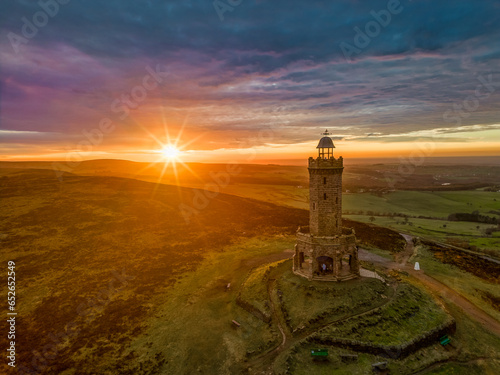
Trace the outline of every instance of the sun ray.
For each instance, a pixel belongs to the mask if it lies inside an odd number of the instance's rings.
[[[187,112],[183,121],[177,137],[175,144],[176,147],[179,141],[182,136],[184,129],[185,126],[187,122],[188,118],[190,114],[188,113]]]
[[[146,170],[156,167],[161,163],[161,171],[157,169],[158,176],[156,179],[156,183],[152,193],[153,198],[159,186],[162,182],[170,166],[171,166],[172,175],[176,186],[180,189],[179,165],[203,184],[205,182],[196,172],[192,170],[190,166],[181,160],[182,154],[186,147],[200,139],[204,134],[200,134],[191,139],[187,142],[182,142],[181,138],[188,123],[189,113],[185,114],[180,128],[175,137],[171,136],[167,118],[165,111],[165,106],[161,105],[161,120],[164,130],[164,141],[140,123],[131,118],[129,119],[137,126],[147,133],[150,138],[158,144],[159,148],[154,152],[158,154],[158,158],[139,170],[135,175],[140,175]]]
[[[165,131],[165,135],[167,140],[167,144],[172,144],[168,127],[167,122],[165,111],[165,106],[161,106],[162,116],[161,115],[163,126]],[[179,178],[177,170],[177,164],[173,162],[172,166],[173,172],[174,173],[175,185],[179,194],[181,193],[181,189],[179,183]],[[182,133],[180,131],[177,136],[176,140],[174,143],[174,147],[178,148],[177,147]],[[157,182],[157,185],[163,179],[164,169]],[[181,160],[177,160],[182,164],[184,164]]]
[[[163,166],[163,168],[158,178],[153,190],[152,195],[152,197],[153,199],[156,194],[156,192],[159,187],[161,184],[160,182],[163,178],[165,171],[166,170],[168,166],[168,162],[165,162]]]

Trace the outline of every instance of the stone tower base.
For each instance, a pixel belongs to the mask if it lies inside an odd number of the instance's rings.
[[[297,243],[295,246],[295,253],[293,257],[293,273],[311,280],[336,281],[344,281],[359,277],[359,269],[358,252],[354,230],[347,228],[342,228],[342,235],[331,237],[320,237],[311,235],[306,228],[297,231]]]

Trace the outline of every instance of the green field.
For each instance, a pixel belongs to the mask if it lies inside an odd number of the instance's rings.
[[[400,213],[412,216],[421,216],[441,218],[447,218],[449,214],[460,212],[469,213],[475,211],[492,216],[494,214],[487,214],[492,210],[500,210],[500,193],[481,190],[472,190],[468,191],[398,191],[385,193],[380,196],[369,193],[356,193],[343,195],[343,211],[356,212],[363,211],[365,215],[367,211],[372,211],[378,213]]]
[[[479,251],[500,257],[500,230],[489,236],[485,234],[485,229],[495,227],[493,224],[459,221],[447,221],[448,215],[455,213],[470,213],[476,211],[483,215],[500,218],[500,193],[490,192],[482,190],[474,190],[470,191],[430,192],[406,191],[399,191],[387,193],[381,196],[367,193],[343,194],[343,205],[344,217],[357,221],[388,227],[403,232]],[[407,219],[393,214],[409,215]],[[418,218],[422,215],[426,218]]]
[[[492,224],[446,220],[451,213],[470,213],[477,211],[483,215],[500,218],[500,193],[486,191],[480,189],[467,191],[437,191],[433,192],[409,191],[398,191],[386,193],[380,196],[372,193],[343,193],[343,205],[344,217],[354,220],[388,227],[411,234],[453,244],[464,247],[470,247],[474,250],[485,251],[492,255],[500,256],[500,231],[494,233],[490,236],[485,235],[485,229],[496,226]],[[308,209],[308,187],[300,186],[240,184],[226,186],[223,190],[229,194],[261,200],[285,206]],[[409,215],[408,224],[403,217],[393,216],[395,214]],[[426,218],[417,218],[422,215]]]
[[[481,214],[500,219],[500,193],[477,190],[470,191],[425,192],[413,191],[396,191],[379,196],[368,193],[344,194],[343,199],[343,209],[345,218],[392,228],[396,230],[423,237],[483,252],[500,257],[500,232],[495,232],[489,236],[485,234],[485,229],[495,227],[493,224],[459,221],[447,221],[448,215],[455,213],[470,213],[477,211]],[[408,219],[390,214],[400,214],[409,215]],[[422,215],[426,218],[418,218]]]
[[[480,189],[467,191],[438,191],[434,192],[408,191],[399,191],[386,193],[380,196],[372,193],[343,193],[343,205],[344,217],[357,221],[389,227],[396,230],[423,237],[453,244],[462,247],[470,247],[474,250],[481,251],[500,257],[500,231],[494,233],[490,236],[485,235],[485,230],[496,226],[492,224],[458,221],[447,221],[448,216],[453,213],[470,213],[477,211],[483,215],[500,218],[500,193],[486,191]],[[303,186],[244,184],[235,184],[224,187],[223,191],[235,195],[274,203],[285,206],[308,209],[308,188]],[[395,214],[409,215],[408,224],[403,217],[393,216]]]
[[[343,211],[355,214],[361,211],[368,216],[367,211],[371,211],[376,214],[403,214],[415,217],[422,216],[446,219],[449,214],[458,212],[469,213],[474,211],[491,216],[500,216],[488,212],[491,211],[500,211],[500,193],[485,191],[481,189],[464,191],[401,191],[387,192],[383,194],[366,192],[360,193],[343,193]],[[223,187],[223,191],[229,194],[257,199],[298,208],[309,209],[308,196],[309,192],[307,186],[300,186],[261,184],[240,183]]]
[[[373,222],[368,215],[344,215],[344,217],[351,220],[363,222],[391,228],[401,232],[408,233],[417,236],[436,240],[442,242],[448,242],[455,245],[467,246],[471,245],[476,246],[475,250],[479,250],[500,257],[500,237],[498,237],[499,232],[495,232],[493,236],[485,237],[484,230],[492,226],[488,224],[453,221],[447,221],[427,219],[410,218],[407,223],[401,218],[396,217],[380,216],[374,217]]]

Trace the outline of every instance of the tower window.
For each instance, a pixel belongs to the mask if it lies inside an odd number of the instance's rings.
[[[312,209],[315,210],[316,208],[316,203],[313,203],[312,205]]]
[[[324,200],[328,199],[327,198],[327,194],[325,192],[324,194]]]
[[[338,204],[338,197],[336,197],[336,204]]]
[[[323,179],[323,183],[326,184],[327,180],[327,179],[325,176]]]

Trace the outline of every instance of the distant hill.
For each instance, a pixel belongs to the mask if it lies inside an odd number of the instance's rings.
[[[228,169],[233,168],[227,183],[231,186],[244,184],[248,186],[265,185],[300,187],[308,187],[307,160],[303,160],[303,166],[278,165],[244,164],[235,165],[221,164],[190,163],[186,164],[177,163],[175,169],[171,164],[166,167],[164,163],[142,163],[123,160],[103,159],[84,161],[71,166],[67,163],[59,162],[0,162],[0,168],[9,169],[42,169],[53,170],[54,175],[60,175],[63,171],[78,175],[99,176],[110,176],[132,178],[150,182],[203,188],[205,184],[214,183],[214,176],[227,173]],[[457,165],[448,164],[438,165],[419,159],[417,164],[411,164],[406,158],[399,163],[380,163],[350,164],[346,161],[343,177],[343,189],[352,192],[371,191],[404,190],[468,190],[500,184],[500,169],[496,166],[467,164],[465,158],[457,158]]]

